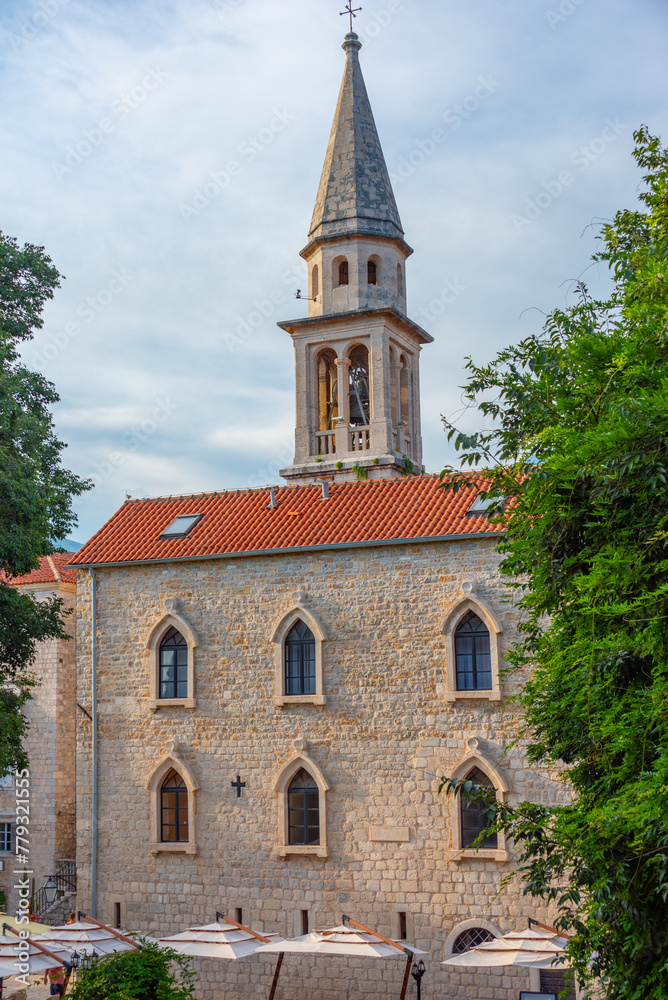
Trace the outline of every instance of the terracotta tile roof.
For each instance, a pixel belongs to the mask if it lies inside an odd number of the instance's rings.
[[[436,475],[401,479],[352,482],[329,485],[330,499],[323,500],[321,486],[275,487],[276,508],[269,508],[270,488],[163,498],[126,501],[111,519],[70,559],[70,566],[201,557],[417,538],[426,538],[499,531],[482,516],[466,516],[477,492],[463,488],[457,495],[443,490]],[[160,536],[177,515],[203,514],[186,537],[161,540]]]
[[[40,565],[30,573],[22,576],[9,578],[4,573],[0,573],[0,579],[14,586],[45,583],[55,583],[60,581],[76,583],[76,571],[66,565],[73,557],[73,552],[55,553],[50,556],[45,556],[40,559]]]

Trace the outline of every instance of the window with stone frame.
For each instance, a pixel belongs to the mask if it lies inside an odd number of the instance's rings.
[[[188,843],[188,789],[182,777],[173,767],[168,773],[162,783],[160,791],[160,819],[161,841],[165,843]]]
[[[338,270],[338,285],[340,286],[349,285],[349,267],[347,259],[340,262]]]
[[[13,831],[11,822],[0,822],[0,853],[11,853],[13,849]]]
[[[288,821],[288,845],[318,845],[320,841],[320,820],[319,791],[316,780],[302,767],[296,774],[290,783],[287,791]]]
[[[483,928],[474,927],[466,929],[459,934],[452,945],[452,954],[462,954],[481,944],[494,940],[494,934]]]
[[[455,631],[455,650],[457,690],[492,690],[492,675],[490,641],[490,635],[485,623],[470,609],[462,618]]]
[[[285,696],[316,694],[316,651],[315,638],[312,632],[304,622],[299,620],[292,626],[285,639],[284,663],[285,667]]]
[[[467,792],[463,787],[460,793],[461,844],[463,849],[468,849],[479,846],[483,848],[498,849],[498,838],[496,833],[486,834],[478,844],[478,838],[488,827],[490,823],[490,805],[496,801],[496,794],[494,785],[488,776],[478,767],[474,767],[466,776],[466,781],[477,787],[473,787]]]

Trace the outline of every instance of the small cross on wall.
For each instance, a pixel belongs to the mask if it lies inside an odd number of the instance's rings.
[[[345,14],[349,14],[350,18],[350,31],[352,34],[353,28],[353,19],[356,18],[358,12],[362,10],[362,7],[352,9],[352,4],[353,0],[349,0],[344,11],[340,12],[340,16],[344,16]]]
[[[236,796],[237,798],[241,797],[241,790],[246,787],[246,782],[242,782],[239,775],[237,775],[236,780],[231,782],[231,786],[236,789]]]

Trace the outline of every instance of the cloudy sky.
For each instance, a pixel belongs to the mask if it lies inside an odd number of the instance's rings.
[[[0,230],[45,247],[66,279],[46,313],[44,329],[25,351],[26,360],[54,381],[62,398],[54,413],[69,467],[97,484],[78,506],[80,523],[73,536],[85,541],[129,494],[140,497],[278,482],[277,469],[291,461],[293,433],[293,362],[291,342],[275,321],[306,314],[293,292],[306,284],[299,249],[304,246],[343,67],[341,0],[3,0],[0,6],[1,182],[4,193]],[[668,6],[664,0],[359,0],[364,8],[355,25],[363,41],[362,64],[408,241],[416,250],[408,265],[409,314],[436,337],[422,355],[422,415],[426,468],[437,472],[450,457],[439,416],[458,412],[466,354],[481,362],[541,326],[543,312],[568,301],[572,280],[582,276],[600,288],[607,276],[588,266],[598,223],[636,202],[639,176],[632,157],[633,130],[643,123],[667,138],[666,65]]]

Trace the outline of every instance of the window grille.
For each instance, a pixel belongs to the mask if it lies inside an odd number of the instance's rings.
[[[312,632],[304,622],[298,621],[290,630],[285,640],[285,695],[307,695],[316,693],[315,639]]]
[[[483,943],[493,940],[495,936],[488,930],[474,927],[465,930],[456,938],[452,948],[453,954],[461,954]]]
[[[188,647],[185,639],[173,626],[166,634],[160,645],[160,698],[186,698],[188,694],[187,674],[188,660]]]
[[[12,823],[4,822],[0,824],[0,852],[12,852]]]
[[[161,787],[161,842],[188,842],[188,791],[182,777],[172,768],[168,773]]]
[[[318,786],[313,778],[302,768],[297,773],[290,783],[288,790],[288,820],[289,834],[288,841],[290,845],[318,845],[320,841],[319,796]]]
[[[461,620],[455,632],[455,653],[457,690],[491,690],[492,680],[489,632],[481,619],[473,611],[469,611]]]

